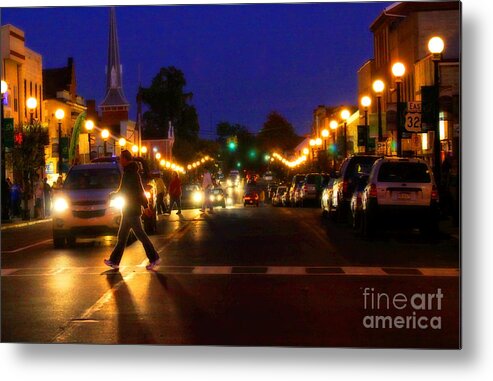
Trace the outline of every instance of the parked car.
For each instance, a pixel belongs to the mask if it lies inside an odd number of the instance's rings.
[[[283,205],[282,200],[283,195],[287,192],[287,186],[278,186],[274,192],[273,191],[272,201],[272,205],[275,206],[281,206]]]
[[[304,174],[297,174],[293,176],[289,189],[289,193],[287,198],[288,206],[295,206],[295,194],[296,188],[299,183],[303,181],[306,175]]]
[[[365,188],[368,183],[369,175],[365,174],[361,174],[357,179],[354,191],[350,202],[351,218],[353,229],[359,229],[361,223],[362,213],[362,198],[363,192]]]
[[[123,171],[117,162],[108,162],[106,163],[95,163],[71,166],[62,188],[57,189],[53,196],[52,224],[53,244],[55,248],[63,247],[66,243],[70,246],[74,246],[78,237],[96,237],[106,235],[117,235],[121,218],[121,210],[124,205],[124,199],[120,197],[113,197],[109,195],[118,188]]]
[[[347,220],[350,215],[350,203],[354,190],[358,176],[362,174],[369,174],[374,162],[382,156],[370,155],[354,155],[344,160],[341,166],[339,177],[334,181],[332,194],[331,213],[335,220],[339,222]]]
[[[335,180],[335,178],[329,178],[329,179],[322,192],[320,203],[321,203],[322,212],[322,216],[325,217],[330,213],[331,209],[331,202],[332,198],[333,184]]]
[[[319,204],[324,187],[330,179],[330,175],[323,173],[312,173],[306,175],[301,190],[300,199],[301,197],[301,205],[304,206],[309,203],[311,203],[315,205]]]
[[[290,205],[290,199],[289,201],[290,193],[290,187],[288,184],[286,191],[282,194],[280,198],[281,198],[281,202],[282,206],[286,207]]]
[[[424,160],[413,158],[382,158],[375,162],[362,196],[362,208],[363,212],[362,229],[365,235],[371,234],[381,226],[391,226],[395,225],[413,227],[419,227],[422,232],[429,234],[437,231],[438,227],[439,212],[438,208],[439,196],[431,168]]]
[[[227,207],[226,206],[226,201],[223,189],[219,187],[218,187],[211,189],[210,196],[210,200],[213,206],[220,206],[223,208]]]
[[[301,199],[302,187],[304,182],[303,181],[299,181],[295,186],[292,192],[292,197],[290,201],[291,205],[292,206],[297,207],[302,206],[302,197]]]

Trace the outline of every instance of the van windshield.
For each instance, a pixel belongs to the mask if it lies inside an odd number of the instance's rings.
[[[85,189],[116,189],[119,185],[121,176],[119,170],[115,168],[107,168],[103,169],[98,168],[96,169],[89,169],[71,170],[68,175],[64,183],[64,189],[82,190]]]

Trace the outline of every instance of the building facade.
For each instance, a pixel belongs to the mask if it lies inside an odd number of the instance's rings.
[[[71,164],[82,162],[81,157],[85,152],[80,149],[79,140],[83,140],[84,136],[80,134],[80,120],[86,109],[84,98],[77,94],[77,86],[75,66],[73,58],[69,57],[67,62],[67,66],[59,68],[43,69],[44,99],[43,103],[45,112],[43,120],[43,124],[47,126],[49,133],[50,145],[45,149],[46,159],[46,165],[45,169],[47,178],[50,183],[56,181],[60,170],[65,174]],[[65,157],[61,166],[59,166],[59,146],[61,140],[63,148],[62,156]],[[55,112],[60,109],[64,111],[64,118],[60,120],[56,119]]]
[[[17,132],[23,124],[28,124],[31,119],[42,122],[45,115],[43,100],[43,75],[42,71],[43,63],[42,56],[27,47],[25,35],[22,30],[12,25],[8,24],[1,27],[1,39],[0,43],[1,61],[1,78],[7,83],[8,87],[6,94],[4,94],[4,118],[13,118],[14,124],[14,128]],[[27,101],[31,96],[37,100],[35,109],[30,110],[27,106]],[[14,176],[12,165],[8,165],[6,169],[6,176],[12,179]],[[9,156],[8,148],[5,155]],[[6,160],[8,164],[10,160]]]
[[[406,129],[407,117],[411,112],[410,108],[422,105],[422,86],[432,86],[434,82],[434,70],[431,54],[428,50],[428,42],[432,36],[440,36],[446,44],[439,64],[439,107],[441,151],[442,158],[448,155],[459,155],[459,131],[460,57],[460,2],[398,2],[385,9],[370,26],[374,42],[374,58],[363,65],[358,72],[358,83],[359,99],[364,95],[372,96],[372,104],[369,109],[370,130],[373,137],[377,135],[377,99],[372,88],[373,81],[379,79],[384,82],[385,88],[381,97],[381,114],[385,143],[385,154],[395,154],[397,132],[397,84],[391,70],[392,66],[395,62],[403,63],[406,70],[402,78],[400,95],[402,111],[401,123],[404,133],[402,141],[402,152],[423,157],[431,162],[433,158],[433,142],[435,135],[432,127],[420,122],[419,127]],[[360,105],[360,115],[364,110]]]

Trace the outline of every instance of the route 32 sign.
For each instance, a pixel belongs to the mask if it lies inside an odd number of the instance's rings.
[[[417,133],[422,132],[421,113],[421,102],[408,102],[407,109],[405,116],[405,131],[410,132]]]

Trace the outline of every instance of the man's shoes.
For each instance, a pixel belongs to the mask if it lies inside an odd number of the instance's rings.
[[[112,261],[105,259],[104,260],[104,264],[114,269],[119,269],[119,265],[112,262]]]
[[[149,270],[153,270],[160,265],[161,261],[160,257],[159,259],[158,257],[155,261],[151,262],[147,265],[146,264],[146,269]]]
[[[182,214],[181,211],[179,211],[175,214],[179,215]]]

